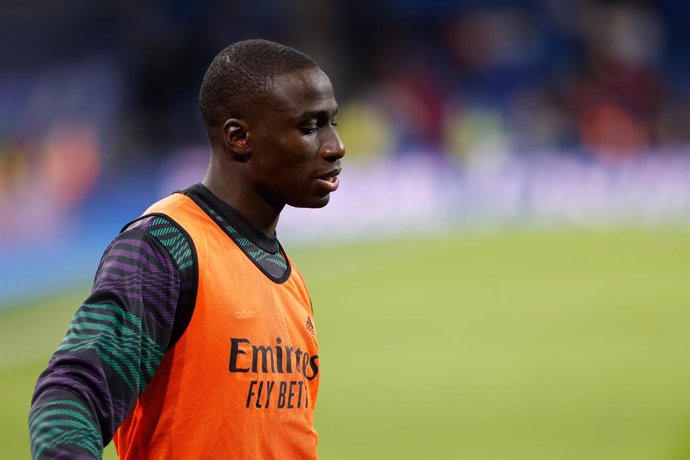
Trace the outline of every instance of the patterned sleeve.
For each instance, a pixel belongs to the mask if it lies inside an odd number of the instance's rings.
[[[166,351],[179,337],[191,315],[196,287],[193,247],[186,234],[164,217],[154,216],[139,221],[118,236],[105,251],[96,275],[92,292],[76,313],[64,338],[38,380],[34,392],[29,420],[32,459],[75,458],[80,459],[101,458],[103,447],[109,443],[115,431],[125,419],[156,372]]]

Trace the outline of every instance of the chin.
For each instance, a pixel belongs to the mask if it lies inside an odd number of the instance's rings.
[[[326,194],[325,196],[317,197],[311,197],[307,199],[301,200],[297,200],[293,202],[287,203],[291,206],[297,208],[320,208],[324,207],[329,203],[330,199],[330,194]]]

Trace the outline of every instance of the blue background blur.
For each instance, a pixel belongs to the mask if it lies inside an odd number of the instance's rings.
[[[94,272],[101,252],[124,224],[139,215],[151,202],[203,178],[208,152],[196,100],[198,86],[212,57],[233,40],[267,37],[293,46],[312,56],[331,75],[340,104],[339,129],[349,151],[342,186],[325,212],[287,211],[279,228],[283,243],[308,244],[310,239],[331,240],[458,227],[521,225],[651,225],[687,222],[690,205],[690,3],[677,1],[640,2],[557,0],[511,2],[505,1],[389,0],[377,2],[308,0],[97,2],[82,0],[40,1],[5,1],[0,2],[0,308],[84,283]]]

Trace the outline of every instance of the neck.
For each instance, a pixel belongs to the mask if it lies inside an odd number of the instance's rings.
[[[234,180],[238,175],[224,175],[222,180],[219,175],[213,172],[212,165],[201,183],[213,193],[213,194],[227,204],[235,209],[250,223],[257,229],[269,236],[275,235],[277,225],[283,206],[276,208],[272,206],[261,197],[253,193],[251,189],[242,186],[240,182]],[[227,180],[232,176],[233,180]]]

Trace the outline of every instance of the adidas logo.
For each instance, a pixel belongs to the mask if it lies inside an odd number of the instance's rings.
[[[305,324],[308,331],[313,335],[315,335],[315,329],[312,321],[310,316],[308,316]]]

